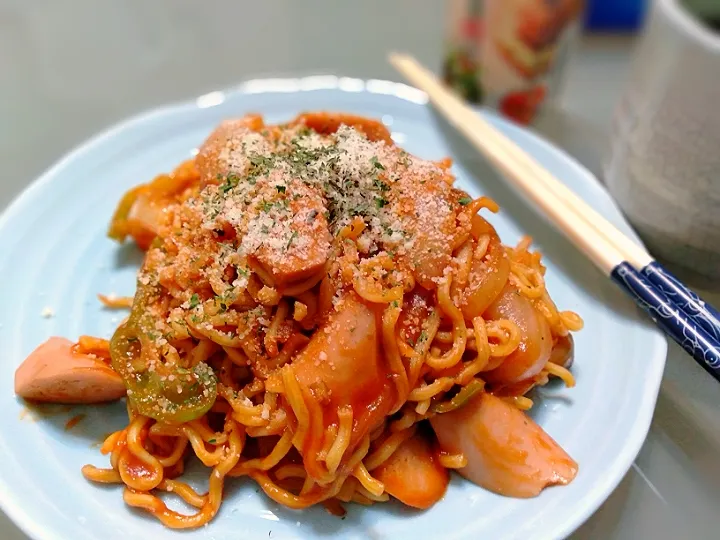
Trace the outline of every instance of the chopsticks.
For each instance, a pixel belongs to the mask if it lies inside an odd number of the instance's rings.
[[[673,339],[707,371],[720,382],[720,313],[704,301],[662,266],[642,247],[626,236],[587,204],[527,154],[448,89],[429,71],[407,55],[392,53],[389,58],[390,63],[413,85],[426,92],[430,100],[448,121],[469,140],[471,144],[502,172],[510,183],[534,202],[553,223],[603,272],[625,291],[655,322],[657,326]]]

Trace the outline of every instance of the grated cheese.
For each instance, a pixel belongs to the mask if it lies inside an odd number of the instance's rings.
[[[403,282],[403,276],[420,266],[432,268],[423,286],[443,281],[443,271],[452,264],[451,241],[458,225],[458,196],[444,170],[435,163],[412,157],[397,147],[370,140],[354,128],[342,125],[334,134],[319,134],[301,125],[256,133],[241,121],[221,125],[222,136],[211,136],[197,156],[212,163],[219,175],[162,212],[165,224],[158,236],[162,246],[149,250],[137,281],[145,286],[160,285],[172,299],[153,315],[156,321],[152,341],[167,348],[170,334],[192,335],[193,329],[218,332],[225,338],[246,340],[244,345],[262,352],[262,335],[270,325],[285,285],[301,282],[326,268],[329,276],[340,281],[334,288],[331,304],[339,309],[344,289],[353,278],[364,275],[390,287]],[[355,260],[341,272],[334,263],[347,255],[340,234],[352,234]],[[296,301],[292,318],[310,326],[316,322],[308,314],[308,306]],[[402,269],[384,270],[400,258]],[[262,305],[250,309],[246,308],[259,300]],[[322,353],[317,360],[328,361],[327,354]],[[224,316],[233,323],[220,323]],[[326,327],[325,332],[340,331]],[[264,406],[263,415],[271,415]]]

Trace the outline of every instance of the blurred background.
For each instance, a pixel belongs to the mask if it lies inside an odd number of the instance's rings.
[[[256,0],[0,0],[0,164],[0,208],[4,208],[26,185],[70,149],[109,125],[149,108],[231,86],[246,78],[329,73],[366,78],[399,79],[385,60],[388,50],[406,50],[439,74],[443,72],[454,31],[446,22],[456,0]],[[706,479],[719,478],[717,454],[720,449],[720,387],[698,367],[672,347],[655,419],[642,452],[615,494],[573,538],[716,538],[720,526],[720,485]],[[589,0],[580,3],[572,37],[567,42],[547,104],[533,121],[533,128],[577,158],[602,180],[602,162],[608,150],[614,115],[632,68],[632,55],[648,9],[644,0]],[[0,538],[13,540],[25,538],[0,513]],[[688,0],[720,11],[720,0]],[[478,2],[460,0],[463,10]],[[550,6],[562,4],[564,0],[543,0]]]
[[[440,71],[447,35],[444,22],[450,3],[442,0],[303,0],[270,0],[261,2],[245,0],[123,0],[0,0],[0,159],[4,166],[0,206],[4,206],[22,186],[65,152],[101,128],[149,107],[230,86],[246,77],[327,72],[367,78],[397,78],[385,59],[388,49],[408,50],[424,63]],[[607,124],[621,84],[632,37],[642,19],[642,0],[589,0],[585,16],[587,37],[573,49],[560,102],[581,116]],[[591,100],[585,97],[601,82],[602,87]]]

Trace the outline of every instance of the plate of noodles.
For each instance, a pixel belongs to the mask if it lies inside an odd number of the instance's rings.
[[[537,213],[503,183],[429,108],[425,94],[400,83],[325,76],[253,81],[135,117],[86,142],[38,179],[10,206],[0,221],[2,383],[0,498],[4,511],[32,538],[330,538],[559,538],[569,535],[605,500],[631,465],[649,428],[665,359],[665,340]],[[531,133],[486,112],[488,119],[621,229],[633,235],[608,195],[578,163]]]

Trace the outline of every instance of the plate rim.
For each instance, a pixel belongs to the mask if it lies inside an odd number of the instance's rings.
[[[321,90],[387,95],[422,106],[431,107],[427,93],[404,83],[382,79],[369,79],[331,75],[307,75],[299,77],[269,77],[248,79],[226,88],[205,93],[196,97],[174,101],[154,107],[148,108],[112,124],[74,146],[14,196],[0,214],[0,233],[19,210],[24,202],[47,184],[67,165],[93,151],[97,146],[130,128],[186,111],[210,108],[238,96],[253,94],[291,93]],[[667,342],[658,329],[651,329],[652,348],[649,354],[650,364],[658,366],[644,378],[641,406],[632,430],[633,436],[623,448],[623,458],[616,463],[617,474],[606,479],[593,488],[594,495],[588,496],[574,515],[570,515],[553,531],[565,538],[582,526],[604,503],[624,478],[640,451],[650,429],[667,357]],[[511,121],[484,107],[478,107],[482,113],[528,137],[548,154],[553,154],[568,164],[590,189],[599,194],[612,206],[637,241],[643,245],[633,227],[628,223],[617,204],[597,178],[579,160],[535,131]],[[15,488],[7,483],[0,467],[0,508],[14,525],[32,540],[44,540],[56,537],[52,531],[35,523],[30,513],[16,503],[13,493]]]

